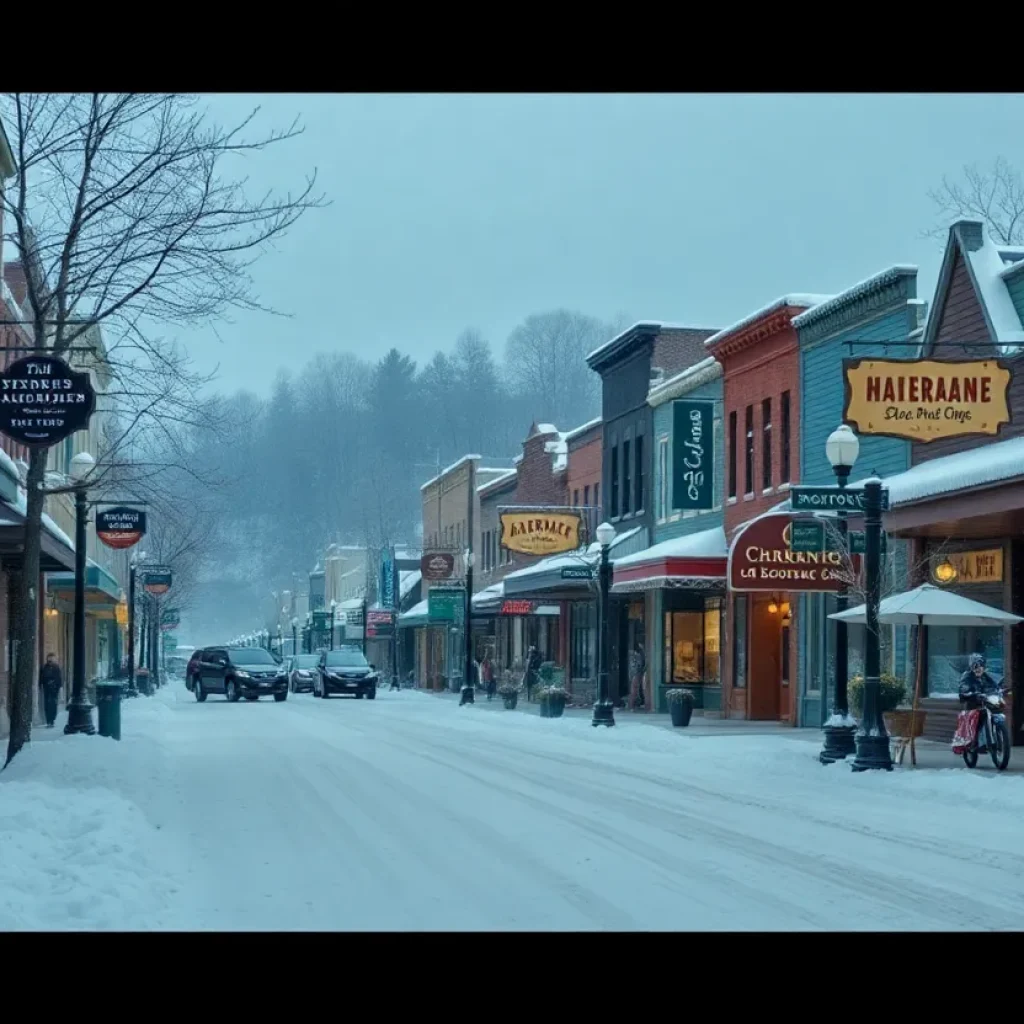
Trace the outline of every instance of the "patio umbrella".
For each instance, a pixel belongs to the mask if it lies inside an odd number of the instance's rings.
[[[880,602],[878,620],[882,624],[918,626],[918,651],[910,731],[910,740],[912,764],[916,764],[915,732],[916,718],[919,704],[925,645],[924,629],[930,626],[992,626],[997,627],[1015,625],[1024,621],[1022,617],[942,589],[931,584],[924,584],[912,590],[889,596]],[[866,623],[866,605],[862,604],[851,609],[831,614],[830,618],[851,623]]]

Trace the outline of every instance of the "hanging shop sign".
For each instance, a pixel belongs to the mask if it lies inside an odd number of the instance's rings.
[[[95,408],[95,394],[88,372],[75,372],[61,358],[38,355],[14,361],[0,373],[0,432],[23,444],[33,447],[50,447],[62,441],[73,433],[86,427]]]
[[[326,632],[330,630],[330,622],[331,616],[329,611],[314,611],[312,614],[312,627],[315,632]]]
[[[170,608],[163,611],[161,614],[160,629],[167,631],[171,631],[178,628],[180,624],[180,611],[176,608]]]
[[[454,573],[455,557],[453,553],[433,551],[423,554],[420,560],[422,579],[426,581],[441,581],[450,579]]]
[[[143,585],[145,590],[152,595],[159,596],[166,593],[172,587],[172,571],[165,569],[158,570],[150,570],[145,573],[143,581]]]
[[[116,549],[130,548],[139,542],[146,532],[146,515],[143,510],[120,506],[96,512],[95,525],[98,539],[107,546]]]
[[[168,634],[163,637],[163,642],[165,650],[168,651],[176,650],[178,646],[177,638],[172,634]]]
[[[804,551],[793,547],[793,518],[787,513],[771,513],[750,521],[741,528],[730,546],[728,573],[730,589],[740,592],[835,592],[860,572],[861,557],[855,554],[847,556],[835,550]]]
[[[533,614],[536,608],[536,602],[524,599],[510,599],[503,601],[500,612],[501,615],[512,616],[524,616]]]
[[[678,400],[673,402],[673,431],[672,508],[684,510],[708,510],[714,508],[714,430],[714,403],[710,401]]]
[[[355,609],[346,610],[345,615],[345,624],[351,626],[363,626],[363,612],[362,607]]]
[[[900,438],[924,443],[951,438],[978,435],[995,436],[1011,419],[1008,402],[1008,391],[1012,378],[1011,366],[999,360],[967,361],[923,360],[845,359],[844,363],[845,395],[843,420],[860,434]]]
[[[394,633],[394,612],[390,609],[367,610],[367,638],[384,639],[391,638]]]
[[[933,557],[931,570],[933,579],[943,585],[961,585],[999,583],[1003,582],[1003,548],[992,549],[950,553]]]
[[[129,618],[128,604],[123,595],[114,609],[115,619],[117,626],[123,628],[127,626]]]
[[[466,590],[461,588],[431,588],[428,595],[428,621],[445,621],[452,622],[461,620],[464,614],[466,595]]]
[[[501,530],[500,545],[506,550],[527,555],[546,556],[577,550],[583,541],[583,518],[581,512],[559,509],[524,511],[509,511],[500,513]]]

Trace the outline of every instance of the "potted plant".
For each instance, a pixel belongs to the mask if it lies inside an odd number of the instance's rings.
[[[552,685],[544,688],[542,691],[544,702],[547,708],[547,717],[557,718],[562,716],[564,712],[568,696],[568,694],[564,687],[557,685]],[[544,712],[542,709],[542,716]]]
[[[904,702],[907,696],[907,689],[903,680],[889,673],[881,673],[880,678],[880,687],[879,691],[880,709],[882,713],[892,712]],[[850,711],[857,717],[861,717],[863,712],[864,688],[864,678],[862,674],[857,674],[848,681],[848,698]]]
[[[673,727],[687,727],[691,721],[694,703],[694,695],[691,690],[683,688],[673,688],[668,690],[666,695]]]
[[[507,710],[516,710],[519,692],[518,688],[510,683],[506,682],[499,688],[498,692],[503,699],[504,705]]]

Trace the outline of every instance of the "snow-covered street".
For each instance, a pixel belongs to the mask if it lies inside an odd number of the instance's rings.
[[[200,705],[176,682],[153,697],[125,704],[123,742],[43,731],[0,778],[0,928],[361,929],[1017,929],[1024,913],[1024,778],[985,771],[922,771],[854,776],[846,766],[820,767],[813,742],[787,736],[686,734],[629,720],[608,732],[577,718],[550,719],[455,703],[416,692],[380,693],[376,702],[292,696],[286,703],[229,704],[215,697]]]

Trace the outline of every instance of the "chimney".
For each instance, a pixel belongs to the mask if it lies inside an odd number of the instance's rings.
[[[964,249],[968,251],[976,251],[982,248],[984,244],[984,227],[981,221],[962,219],[953,224],[952,230],[956,232]]]

